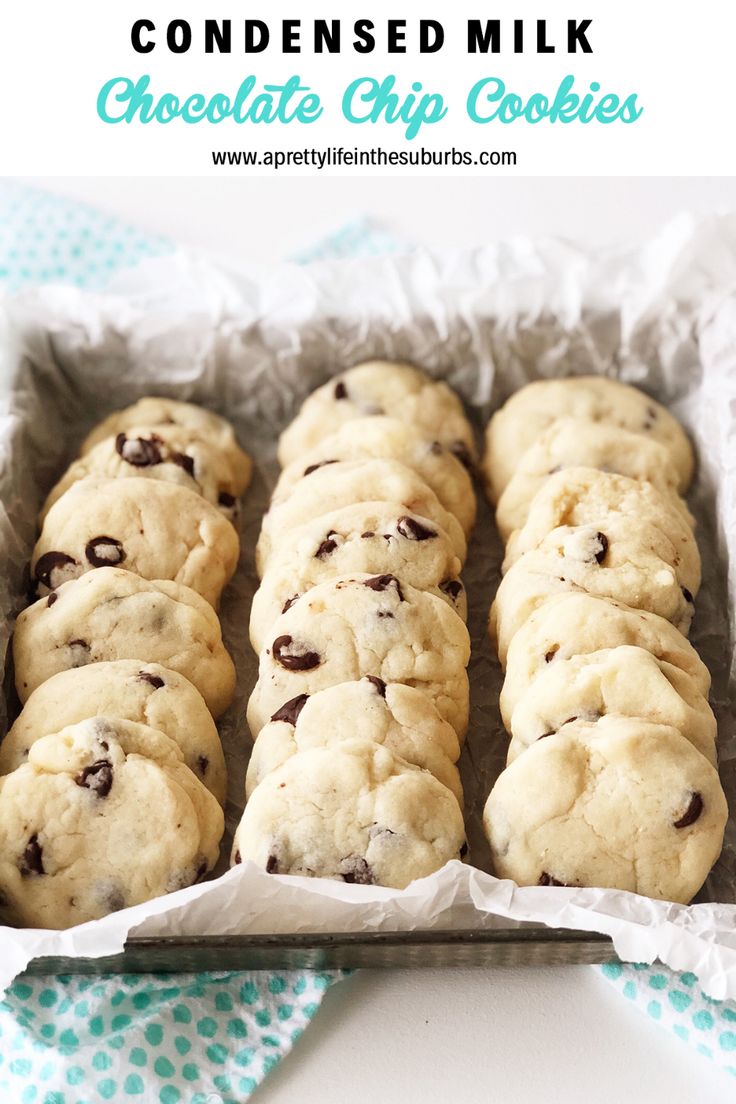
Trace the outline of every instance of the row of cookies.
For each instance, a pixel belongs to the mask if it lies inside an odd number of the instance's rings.
[[[252,605],[251,640],[259,656],[259,677],[248,706],[248,722],[255,741],[246,781],[247,806],[234,840],[233,863],[251,859],[272,873],[297,874],[402,888],[464,853],[465,836],[457,762],[468,721],[466,598],[460,576],[477,507],[468,465],[474,457],[473,435],[455,393],[411,366],[373,362],[350,369],[310,395],[278,443],[282,471],[263,522],[256,557],[261,582]]]
[[[28,926],[65,928],[194,883],[215,866],[224,829],[225,757],[214,720],[232,701],[236,673],[223,643],[215,606],[238,561],[239,540],[234,523],[239,498],[250,480],[250,460],[239,447],[229,423],[203,409],[175,400],[147,398],[101,422],[47,499],[39,518],[41,533],[30,560],[34,601],[17,618],[13,642],[16,688],[23,708],[0,747],[0,911],[4,920]]]
[[[666,409],[632,386],[597,377],[535,382],[515,394],[492,418],[487,431],[484,473],[506,551],[501,582],[490,613],[490,630],[506,675],[499,705],[510,739],[507,764],[487,800],[483,819],[497,873],[522,885],[600,886],[688,903],[701,887],[721,849],[728,809],[716,768],[716,721],[707,699],[711,676],[687,639],[702,571],[692,518],[682,497],[694,471],[692,449],[683,428]]]

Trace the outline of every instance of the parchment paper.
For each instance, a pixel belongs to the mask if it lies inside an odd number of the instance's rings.
[[[0,553],[0,620],[4,653],[27,588],[26,564],[34,536],[34,516],[43,496],[77,450],[84,433],[105,414],[146,394],[167,394],[205,404],[230,418],[256,461],[255,480],[244,505],[242,565],[222,604],[224,634],[240,672],[237,700],[220,725],[231,772],[222,872],[226,867],[230,836],[242,810],[244,774],[251,745],[243,714],[258,666],[247,642],[249,605],[254,589],[253,552],[261,515],[276,477],[275,437],[309,391],[342,368],[372,357],[410,360],[447,379],[463,396],[480,433],[492,409],[520,385],[535,377],[600,372],[641,385],[681,417],[697,444],[700,470],[689,502],[697,520],[704,575],[692,637],[713,672],[712,703],[719,721],[721,773],[732,809],[736,809],[732,650],[736,581],[736,530],[736,215],[697,224],[684,215],[639,251],[593,257],[560,241],[520,239],[475,251],[428,253],[274,268],[220,267],[183,254],[139,266],[107,295],[92,295],[57,286],[0,300]],[[507,744],[497,709],[501,675],[485,633],[486,614],[497,582],[502,548],[483,497],[465,576],[471,604],[471,729],[461,765],[466,793],[471,866],[455,862],[403,892],[334,882],[277,877],[246,864],[201,885],[63,933],[0,929],[0,990],[36,955],[107,955],[120,951],[127,936],[510,927],[524,921],[609,934],[621,958],[649,962],[658,957],[676,969],[692,970],[712,997],[736,996],[736,834],[730,821],[724,853],[697,904],[685,908],[611,890],[517,887],[491,876],[479,819],[483,803],[503,763]],[[6,715],[17,711],[8,670]]]

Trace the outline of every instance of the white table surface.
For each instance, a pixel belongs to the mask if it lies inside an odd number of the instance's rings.
[[[732,1103],[735,1088],[733,1079],[652,1022],[618,995],[593,967],[460,970],[364,971],[335,987],[296,1048],[255,1095],[260,1104],[410,1103],[434,1099],[455,1104],[534,1104],[559,1100],[568,1104],[619,1104],[624,1099],[640,1104]],[[28,181],[92,203],[191,247],[259,260],[272,260],[302,248],[351,217],[365,212],[388,223],[399,234],[434,245],[470,245],[517,233],[556,234],[596,245],[638,240],[685,208],[700,214],[736,206],[736,181],[729,178],[562,180],[537,179],[343,180],[250,180],[65,178]]]

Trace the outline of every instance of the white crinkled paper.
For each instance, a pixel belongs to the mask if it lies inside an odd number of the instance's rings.
[[[95,296],[59,286],[0,301],[0,426],[0,612],[4,651],[26,589],[24,574],[40,500],[76,451],[85,432],[109,411],[155,392],[203,403],[230,417],[257,464],[254,483],[244,505],[242,566],[222,605],[224,633],[239,670],[238,698],[220,725],[230,765],[229,835],[239,819],[250,740],[244,721],[245,703],[255,680],[256,662],[247,641],[249,605],[254,588],[253,552],[261,515],[276,477],[274,438],[310,390],[344,367],[372,357],[413,360],[460,390],[480,432],[493,408],[532,377],[604,372],[643,386],[684,421],[697,444],[700,466],[691,499],[705,571],[692,638],[713,672],[712,702],[719,721],[722,778],[732,807],[736,809],[732,641],[736,603],[736,542],[736,215],[695,224],[684,216],[639,251],[592,257],[561,241],[520,239],[470,252],[430,252],[301,266],[219,268],[183,254],[142,264],[109,294]],[[0,929],[0,990],[37,955],[103,956],[119,952],[128,934],[145,936],[510,927],[521,921],[609,934],[622,959],[663,962],[695,973],[712,997],[736,996],[736,837],[730,821],[725,850],[698,903],[686,908],[611,890],[518,887],[491,877],[480,821],[481,806],[503,762],[507,741],[497,710],[500,671],[485,634],[486,615],[498,578],[502,548],[483,497],[465,575],[471,606],[471,728],[462,762],[472,867],[455,862],[403,892],[327,881],[275,877],[247,863],[209,882],[64,933]]]

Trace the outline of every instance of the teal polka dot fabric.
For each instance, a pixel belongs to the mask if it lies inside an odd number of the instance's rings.
[[[736,1000],[715,1000],[703,992],[694,973],[673,971],[659,964],[626,964],[614,959],[600,967],[603,976],[616,988],[623,998],[639,1008],[641,1012],[691,1046],[702,1056],[714,1060],[730,1074],[736,1077]]]
[[[90,207],[11,182],[0,184],[0,284],[14,291],[28,285],[64,282],[87,288],[101,288],[117,270],[137,263],[142,259],[171,252],[174,246],[166,240],[148,235]]]
[[[238,1104],[247,1099],[267,1074],[291,1048],[318,1009],[324,993],[341,975],[334,973],[206,973],[194,975],[104,975],[97,977],[66,976],[17,980],[0,1003],[0,1099],[5,1104],[98,1104],[105,1101],[139,1101],[143,1104]]]

